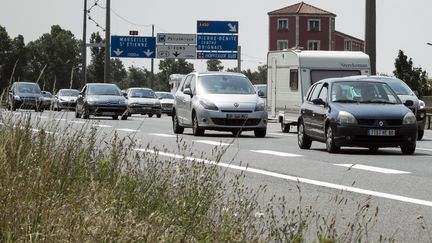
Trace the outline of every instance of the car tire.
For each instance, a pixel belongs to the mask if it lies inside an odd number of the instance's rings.
[[[118,115],[113,115],[112,118],[114,120],[118,120],[119,115],[118,117]]]
[[[199,127],[198,119],[196,114],[194,112],[192,118],[192,123],[193,135],[196,136],[203,136],[205,132],[205,130]]]
[[[123,115],[121,116],[121,120],[127,120],[128,116],[126,113],[125,115]]]
[[[81,117],[80,112],[79,114],[77,107],[75,110],[75,118],[80,118]]]
[[[231,132],[234,137],[240,137],[240,136],[242,132],[242,130],[240,129],[234,129],[236,130],[232,130]]]
[[[418,133],[417,139],[418,141],[422,140],[422,139],[424,135],[424,130],[419,130]]]
[[[298,128],[297,141],[298,139],[298,146],[302,149],[310,149],[312,142],[306,133],[305,134],[304,123],[302,122],[300,122]]]
[[[148,115],[150,118],[153,117],[153,114],[148,114]]]
[[[9,103],[8,102],[6,106],[8,111],[12,110],[11,109],[11,107]]]
[[[281,131],[284,133],[289,133],[290,129],[290,125],[288,124],[284,124],[282,120],[281,125]]]
[[[332,153],[338,153],[340,151],[340,147],[335,144],[333,133],[333,128],[332,130],[331,126],[328,126],[326,130],[326,148],[327,152]]]
[[[263,129],[255,129],[254,132],[255,137],[262,138],[266,136],[266,131],[267,129],[265,128]]]
[[[176,134],[182,134],[184,130],[184,127],[180,126],[178,119],[178,118],[175,112],[174,111],[172,116],[173,128],[173,132]]]
[[[161,118],[161,114],[157,114],[157,116],[156,114],[157,118]]]
[[[410,155],[414,154],[416,148],[416,144],[414,142],[414,144],[406,146],[402,146],[400,147],[401,149],[402,154],[406,155]]]
[[[83,119],[89,119],[89,113],[88,109],[84,106],[82,116]]]

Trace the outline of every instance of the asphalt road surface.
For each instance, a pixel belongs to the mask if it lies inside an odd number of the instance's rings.
[[[27,111],[8,112],[3,110],[3,118],[8,117],[19,118],[31,114],[35,132],[41,127],[48,128],[47,124],[55,124],[59,129],[50,132],[58,133],[65,126],[82,127],[86,125],[87,129],[94,127],[104,136],[111,136],[116,132],[122,137],[127,136],[137,141],[137,151],[160,150],[159,155],[169,158],[174,158],[185,155],[178,148],[178,141],[184,142],[194,154],[186,154],[191,159],[204,157],[209,164],[216,160],[216,151],[226,150],[218,165],[236,173],[245,172],[246,176],[245,181],[251,188],[266,185],[268,190],[261,200],[265,205],[272,195],[285,196],[290,207],[295,208],[299,203],[299,194],[301,195],[302,205],[311,205],[315,210],[328,213],[336,209],[341,210],[341,217],[351,218],[357,210],[357,204],[370,200],[372,214],[378,206],[379,213],[375,224],[370,234],[375,236],[380,233],[389,236],[394,235],[397,240],[403,242],[422,242],[431,240],[432,230],[432,131],[427,129],[423,140],[417,142],[417,148],[414,155],[402,155],[399,148],[384,148],[376,151],[360,148],[343,148],[339,154],[330,154],[325,151],[325,144],[314,142],[310,150],[300,150],[297,144],[296,133],[281,133],[279,123],[269,123],[266,138],[256,138],[252,131],[244,132],[238,139],[226,132],[206,131],[203,137],[193,137],[191,129],[185,129],[184,134],[177,136],[172,131],[171,117],[164,115],[160,118],[135,115],[125,121],[106,118],[93,117],[89,120],[76,119],[73,112],[54,112],[46,111],[42,113]],[[335,202],[335,198],[345,198],[348,202],[342,206]]]

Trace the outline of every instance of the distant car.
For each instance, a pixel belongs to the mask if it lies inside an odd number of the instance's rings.
[[[42,95],[42,103],[43,109],[51,109],[52,106],[54,101],[54,96],[48,91],[41,91]]]
[[[164,113],[170,116],[172,112],[172,109],[174,101],[174,96],[173,94],[169,92],[164,92],[159,91],[155,92],[155,93],[158,98],[159,98],[161,105],[162,109],[162,113]]]
[[[261,91],[262,93],[261,97],[263,98],[267,98],[267,85],[265,84],[255,84],[254,86],[258,93],[259,92]]]
[[[99,116],[110,116],[116,121],[120,115],[122,120],[126,120],[128,116],[127,115],[127,102],[126,98],[122,95],[120,90],[115,84],[105,83],[87,83],[83,88],[80,94],[77,98],[77,103],[75,111],[75,118],[81,118],[88,119],[90,115]]]
[[[413,102],[409,99],[403,104],[397,95],[386,82],[378,81],[374,78],[349,77],[343,78],[324,79],[311,86],[300,109],[300,115],[298,119],[298,144],[301,149],[310,149],[312,141],[325,142],[327,152],[334,153],[339,152],[341,146],[350,146],[365,147],[375,151],[381,147],[400,147],[403,154],[413,154],[416,148],[417,132],[417,121],[415,115],[407,106],[412,106]]]
[[[133,114],[140,114],[144,115],[146,114],[151,118],[154,114],[160,119],[162,110],[161,103],[153,90],[149,88],[130,88],[125,92],[127,93],[128,103],[127,108],[127,112],[129,116]]]
[[[405,82],[397,78],[392,77],[378,76],[371,76],[371,78],[377,79],[385,82],[394,90],[403,103],[407,100],[413,100],[413,105],[409,107],[416,116],[417,120],[418,127],[418,131],[417,140],[421,140],[423,137],[425,128],[426,120],[426,111],[425,106],[423,101],[419,100],[415,94]]]
[[[190,74],[183,79],[175,95],[175,99],[172,113],[173,131],[178,134],[183,133],[185,127],[191,127],[195,136],[203,136],[206,130],[231,131],[234,136],[238,135],[243,131],[253,130],[256,137],[265,137],[267,128],[267,114],[264,100],[259,97],[255,89],[250,81],[245,75],[238,73],[210,72],[204,73],[197,73],[195,72]]]
[[[53,105],[53,109],[57,111],[61,111],[63,109],[72,109],[74,110],[76,106],[76,100],[80,93],[78,90],[74,89],[60,89],[55,96]]]
[[[16,82],[12,84],[12,85],[8,93],[7,100],[7,109],[14,111],[19,108],[20,109],[33,109],[36,111],[44,111],[43,104],[43,100],[41,91],[39,86],[37,83],[27,82]]]

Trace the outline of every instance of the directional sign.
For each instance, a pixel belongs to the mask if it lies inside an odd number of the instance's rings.
[[[197,50],[210,51],[237,51],[238,45],[238,36],[236,35],[197,35]]]
[[[239,25],[238,26],[238,21],[204,21],[200,20],[198,21],[197,22],[197,33],[226,33],[237,34]]]
[[[195,45],[196,43],[196,34],[185,34],[165,33],[158,33],[157,36],[157,42],[163,44],[191,44]]]
[[[196,46],[194,45],[157,45],[157,58],[176,59],[196,59]]]
[[[227,59],[229,60],[238,59],[238,54],[236,53],[218,52],[198,52],[197,55],[197,59]]]
[[[156,37],[134,36],[111,36],[111,57],[120,57],[143,58],[155,58],[156,46]]]

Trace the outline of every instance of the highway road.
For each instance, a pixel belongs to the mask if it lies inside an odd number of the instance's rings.
[[[252,132],[245,132],[238,138],[234,138],[231,133],[211,131],[207,131],[204,137],[193,137],[191,129],[185,129],[185,133],[177,137],[172,131],[171,117],[164,116],[160,118],[137,115],[125,121],[106,118],[93,118],[89,120],[75,119],[73,112],[53,112],[47,111],[40,113],[25,111],[9,112],[3,111],[3,118],[10,116],[14,118],[32,115],[35,131],[42,126],[49,130],[48,124],[55,124],[60,128],[66,126],[95,128],[102,134],[109,137],[116,132],[122,137],[127,136],[137,141],[137,152],[160,150],[160,156],[171,158],[185,155],[191,158],[206,158],[209,164],[217,159],[214,151],[227,149],[218,165],[234,173],[246,172],[244,182],[252,188],[265,184],[268,189],[260,200],[266,205],[272,195],[285,196],[289,207],[295,208],[302,197],[302,205],[310,205],[323,215],[339,210],[341,217],[352,218],[356,211],[358,203],[369,201],[371,214],[375,213],[375,207],[379,209],[377,220],[370,234],[374,236],[381,233],[387,236],[394,236],[399,242],[417,242],[430,241],[432,236],[432,131],[427,129],[423,140],[417,142],[417,149],[414,155],[402,155],[399,148],[385,148],[375,151],[359,148],[342,148],[340,155],[326,153],[324,144],[313,142],[311,150],[300,150],[297,144],[296,133],[281,133],[279,124],[269,123],[266,138],[256,138]],[[190,149],[179,153],[178,141],[184,142]],[[343,198],[347,201],[341,205],[335,202],[335,198]],[[57,129],[49,132],[58,133],[62,129]],[[194,154],[184,154],[190,151]]]

